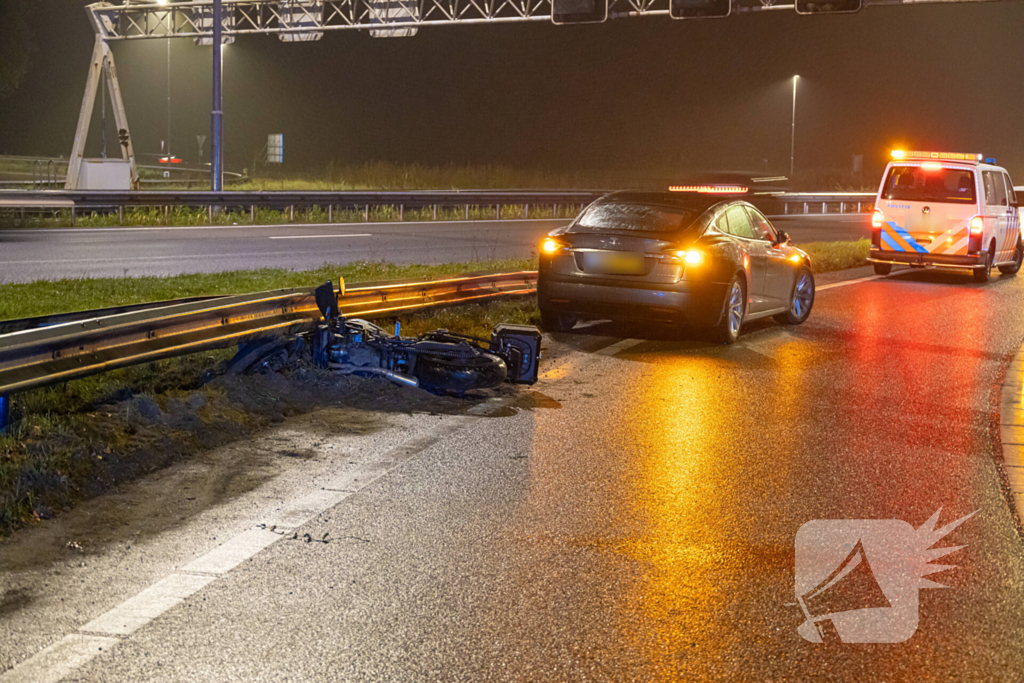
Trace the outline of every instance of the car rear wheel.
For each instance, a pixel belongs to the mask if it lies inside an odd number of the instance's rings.
[[[777,321],[783,324],[796,325],[803,323],[809,316],[813,305],[815,294],[815,284],[813,276],[809,268],[802,268],[798,273],[795,281],[789,310],[785,313],[774,316]]]
[[[1019,271],[1024,260],[1024,246],[1022,246],[1021,240],[1018,238],[1014,253],[1014,259],[1012,264],[998,266],[998,268],[1001,273],[1005,275],[1014,275]]]
[[[986,255],[986,262],[985,266],[980,267],[973,269],[973,278],[975,282],[982,283],[989,281],[990,273],[993,263],[995,246],[993,241]]]
[[[541,325],[546,331],[553,332],[569,332],[575,325],[578,319],[573,316],[558,314],[546,309],[540,309]]]
[[[873,265],[875,274],[880,276],[889,275],[892,269],[892,264],[888,263],[874,263]]]
[[[737,340],[746,314],[746,294],[745,281],[741,275],[736,275],[727,289],[720,321],[716,331],[719,340],[725,344],[734,344]]]

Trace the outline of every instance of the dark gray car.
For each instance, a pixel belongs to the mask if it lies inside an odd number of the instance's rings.
[[[807,254],[790,244],[786,233],[776,230],[760,211],[739,197],[706,192],[678,193],[615,192],[592,203],[570,225],[551,232],[541,245],[538,293],[543,326],[550,331],[568,331],[580,319],[659,321],[714,328],[724,343],[735,342],[743,322],[772,315],[783,324],[800,324],[809,316],[816,291]]]

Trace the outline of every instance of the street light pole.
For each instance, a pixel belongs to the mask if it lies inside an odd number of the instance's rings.
[[[221,76],[222,46],[222,0],[213,0],[212,10],[213,30],[213,98],[211,120],[212,129],[211,134],[212,140],[211,161],[212,183],[212,190],[216,192],[223,191],[223,160],[222,139],[223,125]]]
[[[799,76],[795,75],[793,78],[793,93],[792,116],[791,141],[791,161],[789,177],[791,184],[793,179],[795,163],[795,123],[796,105],[797,83]]]

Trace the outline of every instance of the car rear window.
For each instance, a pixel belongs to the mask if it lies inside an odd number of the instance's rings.
[[[647,232],[674,232],[688,227],[696,216],[694,211],[683,208],[620,202],[609,202],[590,207],[576,222],[580,227],[598,230],[631,230]]]
[[[918,166],[898,166],[890,169],[883,191],[883,198],[890,200],[918,201],[936,203],[971,203],[976,202],[974,172],[967,170],[944,168],[931,169]]]

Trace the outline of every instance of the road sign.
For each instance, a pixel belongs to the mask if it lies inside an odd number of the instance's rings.
[[[600,23],[606,21],[608,14],[608,0],[551,0],[551,20],[553,24]]]
[[[670,0],[669,15],[675,19],[708,18],[727,17],[731,12],[731,0]]]
[[[268,134],[266,159],[267,163],[283,163],[283,134]]]
[[[795,9],[798,14],[839,13],[853,13],[859,11],[862,6],[862,0],[796,0],[795,5]]]

